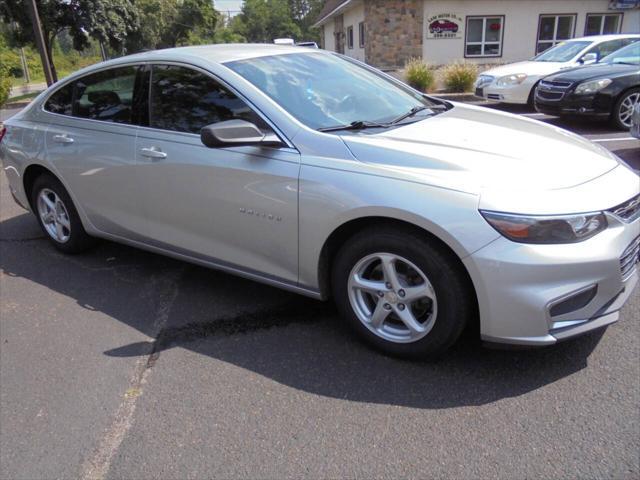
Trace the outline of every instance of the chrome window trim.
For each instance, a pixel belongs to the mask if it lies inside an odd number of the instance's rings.
[[[134,66],[133,67],[160,65],[172,65],[179,66],[196,70],[206,75],[223,86],[228,89],[244,102],[261,118],[272,128],[274,132],[286,145],[285,149],[289,149],[299,153],[298,149],[295,146],[270,119],[241,93],[227,82],[211,72],[199,66],[185,62],[169,61],[137,61],[135,62],[127,62],[97,68],[83,75],[74,76],[65,80],[43,98],[40,102],[39,109],[41,113],[58,117],[83,121],[95,122],[101,125],[111,125],[128,126],[137,129],[144,129],[152,131],[166,133],[166,132],[182,134],[199,138],[199,135],[185,132],[161,129],[128,123],[124,124],[99,120],[78,117],[71,115],[65,115],[52,112],[45,109],[45,105],[52,95],[69,84],[89,75],[111,69]],[[263,147],[273,149],[280,150],[284,147]]]

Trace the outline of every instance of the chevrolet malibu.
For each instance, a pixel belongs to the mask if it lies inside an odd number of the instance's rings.
[[[368,343],[389,354],[413,357],[435,356],[454,343],[466,327],[476,327],[485,342],[537,346],[548,345],[614,323],[637,282],[640,244],[640,178],[614,155],[575,134],[528,119],[424,96],[391,77],[361,63],[333,53],[290,46],[262,45],[219,45],[154,51],[117,59],[85,69],[52,86],[3,126],[0,155],[16,203],[33,212],[54,247],[69,254],[84,251],[100,237],[225,271],[320,299],[333,298],[344,320]]]

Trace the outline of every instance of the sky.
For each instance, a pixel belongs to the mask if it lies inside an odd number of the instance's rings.
[[[214,6],[216,10],[224,12],[229,11],[233,14],[239,12],[242,4],[244,0],[214,0]]]

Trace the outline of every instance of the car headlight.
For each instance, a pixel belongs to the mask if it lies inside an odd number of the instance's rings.
[[[592,94],[597,92],[603,89],[612,83],[612,79],[600,79],[602,80],[591,81],[579,84],[575,90],[575,94],[580,95]]]
[[[523,73],[515,74],[504,76],[499,78],[497,82],[497,86],[508,86],[521,84],[527,77],[527,75]]]
[[[515,242],[537,244],[556,244],[577,243],[588,239],[607,228],[607,221],[604,213],[599,212],[561,216],[542,216],[520,215],[488,211],[480,212],[490,225],[505,237]]]

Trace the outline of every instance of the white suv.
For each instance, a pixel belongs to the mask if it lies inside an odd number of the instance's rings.
[[[475,95],[490,101],[515,104],[532,104],[535,87],[539,80],[546,76],[563,69],[597,62],[605,56],[640,39],[640,34],[622,34],[585,37],[568,40],[545,51],[530,60],[510,64],[494,68],[484,72],[478,77],[475,86]]]

